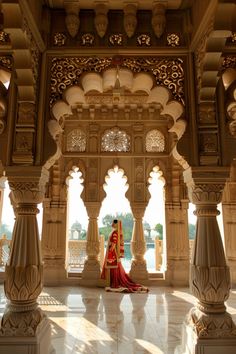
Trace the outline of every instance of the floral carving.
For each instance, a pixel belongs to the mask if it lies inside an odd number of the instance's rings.
[[[64,33],[56,32],[54,35],[53,40],[54,38],[54,45],[57,46],[64,46],[67,38],[65,34]]]
[[[83,34],[81,38],[82,40],[82,45],[85,46],[90,46],[94,44],[94,35],[89,33],[85,33],[87,34]]]
[[[165,141],[164,136],[160,131],[155,129],[148,132],[146,136],[146,151],[149,152],[163,152],[165,148]]]
[[[101,144],[101,149],[102,151],[113,152],[113,151],[122,152],[120,151],[126,152],[130,150],[130,137],[126,132],[121,130],[117,127],[108,130],[103,134]]]
[[[170,33],[172,34],[168,34],[167,37],[167,44],[170,46],[179,46],[180,44],[180,40],[179,35],[178,35],[174,33]]]
[[[231,41],[234,43],[236,43],[236,32],[233,32],[231,37]]]
[[[6,265],[5,273],[6,271],[5,290],[6,296],[9,300],[13,301],[24,301],[25,305],[29,304],[36,300],[42,290],[42,282],[43,266],[29,265],[25,267],[15,267],[10,265]]]
[[[119,66],[129,68],[133,73],[142,72],[150,72],[154,76],[157,85],[162,85],[168,88],[172,92],[173,98],[184,104],[184,77],[183,60],[180,58],[140,57],[121,57],[119,60]],[[61,99],[63,91],[69,86],[75,85],[79,85],[81,74],[85,72],[101,72],[110,67],[115,66],[114,58],[110,57],[72,57],[62,58],[53,58],[51,66],[51,90],[50,101],[51,105],[55,101]]]
[[[110,43],[113,45],[122,45],[123,41],[123,35],[121,34],[112,34],[109,38]]]
[[[203,202],[201,203],[207,202],[211,202],[216,204],[220,202],[221,200],[222,193],[224,186],[224,184],[212,184],[208,183],[210,184],[198,184],[193,187],[192,194],[193,201],[194,203]],[[205,209],[201,211],[204,212]],[[217,210],[216,213],[217,215]]]
[[[35,337],[37,329],[43,320],[46,320],[46,316],[40,308],[36,308],[36,309],[32,311],[20,312],[15,312],[8,310],[4,315],[1,322],[0,336],[9,337]]]
[[[6,31],[1,30],[0,33],[0,45],[2,44],[6,44],[10,42],[9,36],[8,33],[4,32]]]
[[[66,146],[67,151],[75,151],[84,152],[86,148],[86,134],[80,129],[73,129],[67,136],[67,148]]]
[[[232,68],[236,68],[236,56],[234,55],[230,56],[232,55],[230,55],[225,57],[224,58],[222,66],[222,69]]]
[[[0,56],[0,66],[9,70],[12,70],[12,58],[9,56]]]
[[[33,103],[27,102],[22,102],[19,104],[18,115],[18,123],[22,123],[20,124],[26,123],[26,124],[30,123],[34,123],[35,110],[35,106]]]
[[[223,267],[207,267],[192,265],[191,268],[191,289],[193,293],[200,301],[200,309],[209,312],[212,304],[222,304],[222,308],[224,309],[224,301],[226,301],[229,295],[230,285],[230,278],[229,269],[227,266]],[[214,308],[212,312],[217,312]]]
[[[188,322],[193,325],[194,328],[198,337],[203,339],[224,338],[236,338],[236,327],[232,320],[231,316],[227,313],[219,315],[211,314],[213,315],[207,315],[198,310],[193,308],[190,312],[188,316]]]
[[[149,35],[146,34],[142,34],[137,37],[137,42],[139,46],[150,46],[151,44],[151,39]]]

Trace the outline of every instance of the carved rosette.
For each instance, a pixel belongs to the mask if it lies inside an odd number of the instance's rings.
[[[199,302],[198,306],[200,310],[206,313],[221,313],[225,311],[225,307],[224,302],[228,299],[229,295],[230,285],[230,275],[228,266],[220,267],[207,267],[192,265],[191,268],[191,282],[190,287],[193,294],[195,296],[198,298]]]
[[[43,277],[43,265],[29,265],[25,267],[6,265],[5,271],[6,275],[6,279],[4,284],[6,297],[11,301],[11,305],[16,311],[17,307],[20,301],[20,311],[26,311],[31,309],[31,307],[36,305],[37,298],[41,292],[43,287],[42,281]]]

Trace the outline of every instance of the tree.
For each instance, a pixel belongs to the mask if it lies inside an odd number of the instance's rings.
[[[105,236],[105,240],[107,240],[111,230],[112,223],[114,219],[118,219],[122,221],[123,233],[124,237],[124,241],[130,241],[132,236],[133,224],[133,216],[131,213],[121,214],[123,213],[119,213],[115,216],[110,214],[105,215],[103,219],[102,220],[104,227],[99,228],[99,232]]]
[[[0,228],[0,237],[4,234],[6,235],[7,239],[12,239],[12,232],[7,224],[2,224]]]
[[[154,229],[158,234],[159,235],[159,239],[161,239],[162,241],[163,237],[163,225],[159,223],[157,224],[156,225]]]
[[[189,239],[194,239],[195,238],[196,230],[196,225],[192,224],[187,225],[189,226]]]

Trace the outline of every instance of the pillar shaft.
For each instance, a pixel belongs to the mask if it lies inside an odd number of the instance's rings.
[[[100,210],[101,204],[100,202],[85,202],[85,206],[87,210],[89,221],[87,233],[87,243],[86,248],[87,258],[85,262],[84,267],[82,274],[83,281],[90,284],[96,284],[100,276],[100,263],[98,259],[100,247],[99,237],[98,222],[98,218]]]
[[[133,257],[131,265],[130,275],[133,280],[137,281],[142,280],[148,280],[148,275],[146,261],[144,257],[146,250],[146,244],[144,236],[143,224],[142,224],[144,212],[146,207],[146,203],[131,203],[131,207],[134,218],[134,222],[131,243],[131,250]]]
[[[236,182],[228,182],[225,187],[223,196],[222,207],[224,226],[225,244],[225,248],[227,263],[230,266],[231,280],[234,287],[236,284],[236,239],[235,235],[236,233]]]
[[[226,311],[225,302],[229,296],[230,286],[230,277],[229,268],[226,264],[226,262],[222,240],[216,217],[220,213],[217,209],[217,205],[221,200],[226,177],[225,171],[219,171],[216,179],[210,180],[209,176],[213,177],[214,174],[210,174],[203,179],[203,173],[196,173],[197,177],[193,180],[186,179],[188,183],[190,200],[196,205],[196,209],[195,213],[197,217],[196,234],[191,264],[190,277],[190,287],[194,295],[198,300],[198,306],[192,309],[188,320],[189,325],[193,327],[198,339],[206,338],[217,339],[226,337],[236,339],[236,329],[231,317]]]
[[[187,286],[189,283],[189,247],[188,224],[188,217],[187,210],[188,204],[185,200],[180,203],[166,203],[165,208],[166,214],[166,241],[167,263],[166,278],[170,284],[175,286],[182,285]]]
[[[39,236],[36,215],[38,213],[37,204],[43,200],[45,184],[48,178],[48,172],[39,167],[8,167],[7,174],[11,191],[11,198],[15,206],[16,217],[13,232],[11,251],[9,260],[6,266],[6,279],[4,284],[5,294],[9,301],[8,305],[2,319],[0,331],[0,346],[8,341],[8,352],[13,353],[21,338],[24,337],[24,346],[29,345],[28,338],[40,336],[40,331],[44,332],[42,340],[45,344],[45,348],[50,346],[50,327],[48,319],[38,306],[37,299],[42,290],[43,284],[43,267],[39,241]],[[10,342],[4,337],[12,337]]]

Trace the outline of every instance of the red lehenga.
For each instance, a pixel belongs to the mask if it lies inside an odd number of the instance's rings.
[[[118,221],[118,230],[114,229],[110,235],[108,240],[108,244],[101,275],[101,279],[103,279],[105,283],[105,290],[115,292],[125,292],[129,293],[138,292],[148,292],[148,288],[145,287],[139,284],[134,283],[126,273],[122,265],[121,260],[124,256],[124,243],[122,229],[121,221]]]

